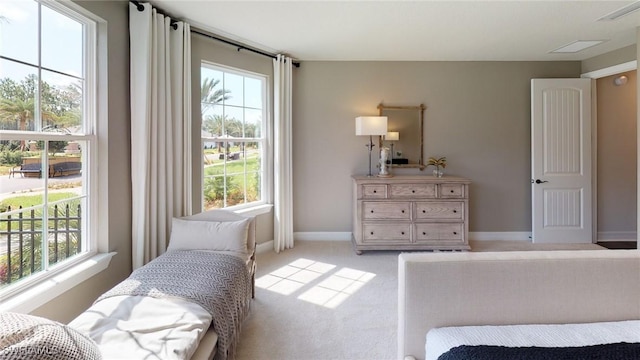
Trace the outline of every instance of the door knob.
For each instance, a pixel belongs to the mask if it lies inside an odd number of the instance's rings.
[[[535,182],[537,184],[546,183],[549,181],[545,181],[538,179],[536,179]]]

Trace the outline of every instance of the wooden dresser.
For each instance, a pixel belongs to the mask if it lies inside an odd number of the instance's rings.
[[[353,241],[357,255],[365,250],[469,250],[468,237],[468,201],[470,180],[463,178],[446,176],[439,178],[431,176],[415,175],[417,176],[396,176],[387,178],[360,176],[353,176]]]

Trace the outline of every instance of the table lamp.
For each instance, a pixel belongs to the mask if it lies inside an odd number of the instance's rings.
[[[355,119],[356,129],[356,136],[369,136],[369,143],[365,145],[367,146],[369,151],[369,169],[368,176],[372,178],[371,163],[371,155],[372,149],[375,145],[373,143],[373,136],[379,136],[387,134],[387,121],[389,119],[385,116],[360,116]]]

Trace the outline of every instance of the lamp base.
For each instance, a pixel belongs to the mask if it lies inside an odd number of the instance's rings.
[[[387,174],[379,174],[375,176],[377,177],[386,178],[393,177],[393,175],[389,173]]]

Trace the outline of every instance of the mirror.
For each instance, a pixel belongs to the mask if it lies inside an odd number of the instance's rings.
[[[387,147],[391,150],[391,166],[402,168],[418,168],[422,171],[425,167],[423,157],[423,129],[424,111],[427,107],[422,104],[418,106],[393,106],[378,104],[379,116],[388,116],[388,131],[387,136],[381,137],[379,148]]]

